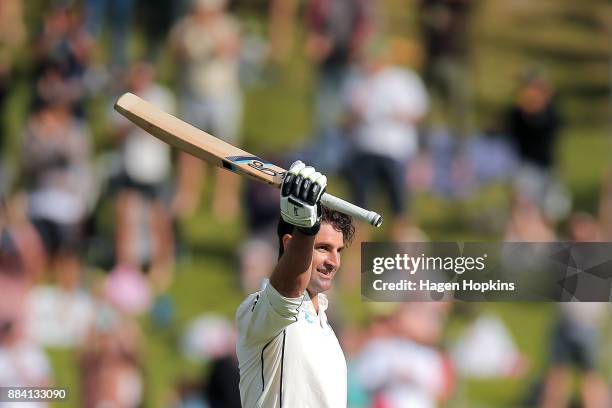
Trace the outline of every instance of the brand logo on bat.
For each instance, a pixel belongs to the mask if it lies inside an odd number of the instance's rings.
[[[236,170],[236,164],[245,164],[252,168],[257,170],[263,173],[274,177],[279,176],[283,176],[284,172],[278,172],[272,168],[273,164],[267,162],[255,156],[228,156],[223,161],[223,167],[235,172]]]

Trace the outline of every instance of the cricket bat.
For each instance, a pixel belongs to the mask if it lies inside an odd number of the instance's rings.
[[[286,171],[279,167],[215,137],[161,110],[139,97],[131,93],[125,93],[116,102],[115,109],[129,120],[149,133],[172,146],[214,165],[267,184],[280,188]],[[328,208],[334,209],[377,227],[382,224],[382,218],[378,213],[366,210],[325,192],[321,199],[321,203]]]

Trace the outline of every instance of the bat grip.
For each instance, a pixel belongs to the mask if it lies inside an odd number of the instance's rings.
[[[325,192],[321,198],[321,203],[325,206],[351,216],[357,219],[376,227],[380,227],[382,223],[382,216],[375,212],[367,210]]]

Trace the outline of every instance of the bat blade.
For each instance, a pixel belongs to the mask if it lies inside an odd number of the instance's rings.
[[[115,104],[115,109],[124,116],[145,131],[170,145],[210,163],[214,165],[271,185],[279,188],[286,170],[259,158],[243,150],[213,136],[159,109],[150,103],[131,93],[124,93]],[[382,217],[373,211],[369,211],[329,194],[325,192],[320,201],[328,207],[342,212],[377,227],[382,224]]]
[[[159,109],[150,103],[131,93],[125,93],[116,102],[115,109],[124,116],[147,132],[170,145],[212,164],[274,186],[279,187],[282,181],[285,170],[207,133]]]

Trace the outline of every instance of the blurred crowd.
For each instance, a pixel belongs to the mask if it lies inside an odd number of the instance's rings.
[[[227,226],[244,218],[247,232],[237,253],[240,287],[246,294],[258,290],[277,260],[278,191],[209,167],[187,154],[175,152],[115,112],[111,105],[126,90],[237,146],[244,142],[245,93],[252,86],[266,87],[280,80],[277,74],[296,52],[305,57],[312,70],[312,133],[307,144],[288,151],[269,152],[268,160],[286,165],[298,157],[346,184],[352,201],[361,206],[383,206],[388,240],[425,242],[429,236],[412,214],[411,199],[415,194],[432,194],[459,201],[487,186],[502,183],[510,193],[507,208],[495,214],[499,237],[509,241],[612,241],[612,176],[603,177],[598,213],[572,212],[572,195],[559,177],[556,152],[565,119],[556,102],[555,85],[542,67],[528,66],[516,81],[515,97],[487,129],[476,128],[470,73],[470,17],[479,3],[472,0],[416,0],[405,4],[413,9],[419,40],[389,36],[380,22],[382,2],[370,0],[275,0],[258,2],[215,0],[61,0],[39,1],[39,10],[19,0],[2,0],[0,8],[0,386],[49,386],[57,383],[46,349],[72,349],[77,361],[79,407],[135,407],[144,405],[147,386],[142,320],[148,318],[156,331],[173,327],[175,301],[169,294],[178,259],[190,250],[180,227],[202,209],[203,184],[211,183],[210,217]],[[373,307],[364,325],[347,324],[339,313],[333,317],[349,364],[349,402],[351,407],[436,407],[461,394],[465,378],[524,378],[531,368],[499,316],[440,302]],[[587,408],[612,407],[609,380],[602,375],[598,358],[610,309],[606,304],[560,305],[551,332],[544,371],[531,392],[516,406],[565,407],[572,398]],[[176,354],[210,368],[196,381],[179,377],[161,405],[171,407],[239,407],[233,323],[208,313],[191,322],[176,345]],[[362,228],[346,260],[342,286],[358,283],[359,242],[373,238]],[[450,344],[445,336],[450,315],[469,316],[464,332]],[[9,140],[9,103],[23,113],[18,140]],[[238,12],[245,8],[258,15],[265,29],[252,30]],[[161,81],[159,71],[165,57],[172,62],[172,78]],[[581,372],[579,392],[572,397],[572,369]]]

